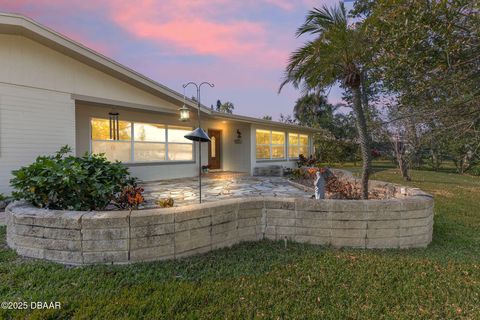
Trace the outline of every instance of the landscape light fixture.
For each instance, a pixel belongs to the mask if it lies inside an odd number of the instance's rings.
[[[202,188],[201,179],[202,170],[201,155],[201,142],[210,142],[210,139],[205,131],[201,128],[200,115],[201,102],[200,101],[200,92],[202,85],[208,85],[213,88],[215,85],[208,82],[203,82],[198,85],[198,84],[194,82],[190,82],[183,85],[184,90],[188,85],[193,85],[196,87],[197,91],[198,126],[198,127],[189,133],[184,136],[187,139],[193,141],[198,141],[199,164],[198,162],[199,170],[199,203],[203,202],[202,201],[202,197],[201,186]]]

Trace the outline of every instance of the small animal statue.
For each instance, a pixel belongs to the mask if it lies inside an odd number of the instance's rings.
[[[325,197],[325,187],[326,183],[325,179],[320,171],[317,171],[316,174],[316,178],[314,182],[315,190],[315,199],[324,199]]]
[[[332,172],[330,171],[328,167],[324,167],[326,168],[320,168],[316,173],[316,178],[314,182],[315,190],[315,198],[318,199],[325,199],[325,192],[327,180],[334,176]]]

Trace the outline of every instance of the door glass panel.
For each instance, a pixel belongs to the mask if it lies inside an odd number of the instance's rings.
[[[216,138],[217,137],[213,136],[211,138],[211,157],[214,158],[216,157]]]

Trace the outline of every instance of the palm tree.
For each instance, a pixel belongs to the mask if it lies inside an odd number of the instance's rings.
[[[362,184],[362,199],[368,199],[368,181],[371,168],[370,140],[367,130],[366,118],[362,105],[361,85],[362,83],[363,63],[366,59],[366,45],[361,29],[348,26],[346,10],[342,2],[338,7],[329,8],[325,7],[319,9],[315,8],[307,14],[304,24],[297,31],[296,36],[308,35],[316,37],[307,42],[290,56],[284,80],[280,87],[279,91],[289,82],[296,88],[300,87],[306,92],[313,90],[317,91],[326,89],[338,83],[346,90],[351,92],[353,97],[352,101],[363,161]]]
[[[335,107],[328,103],[327,99],[323,94],[308,93],[302,96],[296,101],[293,112],[294,117],[301,125],[311,127],[319,127],[330,130],[332,129],[334,120],[333,121]]]

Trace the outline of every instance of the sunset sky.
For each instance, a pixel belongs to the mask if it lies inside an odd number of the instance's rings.
[[[132,1],[120,0],[83,0],[73,1],[45,0],[0,0],[0,11],[23,14],[179,92],[183,92],[182,84],[189,81],[211,81],[216,87],[202,89],[202,103],[206,105],[215,104],[217,99],[234,102],[235,108],[234,113],[258,117],[270,114],[276,121],[280,113],[291,114],[294,103],[300,93],[288,86],[279,94],[277,93],[288,56],[306,39],[296,39],[294,34],[309,9],[325,5],[330,6],[336,4],[336,0],[139,0]],[[333,87],[329,95],[329,102],[336,103],[341,101],[340,91]],[[195,95],[191,87],[186,96]],[[348,2],[347,8],[352,8]]]

